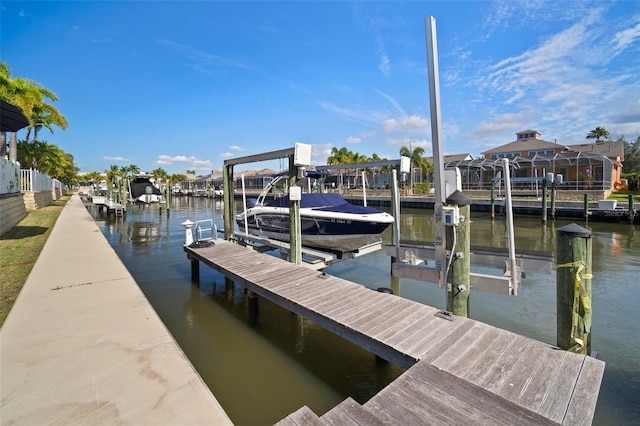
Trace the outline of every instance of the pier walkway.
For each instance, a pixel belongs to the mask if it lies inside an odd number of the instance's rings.
[[[41,425],[48,424],[98,424],[231,425],[231,421],[166,328],[128,271],[117,256],[76,194],[72,196],[59,217],[38,259],[0,332],[0,417],[2,425],[17,424]]]
[[[216,240],[214,246],[198,248],[185,247],[195,274],[199,271],[199,262],[208,265],[254,293],[312,321],[342,337],[407,370],[404,374],[362,406],[349,398],[319,418],[306,406],[282,420],[281,425],[344,424],[548,424],[586,425],[592,422],[605,364],[591,357],[568,352],[547,344],[466,318],[448,316],[434,308],[396,296],[371,290],[363,286],[302,266],[292,264],[273,256],[262,254],[229,241]]]

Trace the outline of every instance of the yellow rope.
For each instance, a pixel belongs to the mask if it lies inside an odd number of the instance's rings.
[[[572,323],[571,340],[574,345],[568,351],[581,353],[586,346],[591,326],[591,300],[582,283],[582,279],[591,279],[593,276],[587,273],[580,274],[587,266],[586,261],[579,261],[562,264],[557,266],[557,268],[575,268],[574,289],[574,298],[572,312]],[[584,315],[580,316],[580,308],[582,308]]]

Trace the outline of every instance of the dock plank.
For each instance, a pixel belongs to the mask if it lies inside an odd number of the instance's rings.
[[[432,361],[432,365],[445,370],[449,371],[458,365],[470,363],[474,353],[479,352],[478,347],[484,342],[493,340],[491,334],[496,335],[499,331],[485,324],[475,322],[472,328],[446,349]]]
[[[542,403],[539,410],[541,414],[558,422],[562,422],[564,418],[571,398],[573,394],[577,379],[584,363],[584,358],[577,362],[575,357],[566,356],[561,360],[557,370],[558,374],[554,378],[550,384],[551,389],[553,389],[553,393],[546,397]]]
[[[532,341],[527,351],[523,353],[518,357],[513,359],[513,367],[510,373],[506,378],[499,390],[498,388],[497,394],[512,401],[517,401],[520,397],[522,392],[526,387],[530,380],[533,373],[537,368],[544,353],[548,346],[539,342]]]
[[[531,409],[535,411],[539,411],[540,407],[552,389],[551,386],[553,380],[559,372],[558,370],[565,352],[559,348],[547,347],[543,353],[536,368],[532,373],[527,384],[516,402],[521,405]]]
[[[604,371],[604,363],[589,356],[585,356],[580,375],[579,376],[566,414],[562,423],[569,425],[590,425],[594,414],[597,400],[598,390],[600,387]]]
[[[319,418],[311,409],[306,406],[304,406],[299,409],[293,413],[289,415],[282,420],[276,424],[280,426],[322,426],[325,424]]]
[[[321,417],[321,420],[330,425],[337,426],[349,425],[360,426],[379,426],[391,424],[393,423],[392,419],[386,417],[385,419],[378,417],[349,397],[343,401]]]

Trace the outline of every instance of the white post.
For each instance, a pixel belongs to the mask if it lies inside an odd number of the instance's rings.
[[[397,173],[396,169],[392,169],[391,185],[392,205],[394,220],[394,233],[393,233],[395,248],[396,246],[396,262],[400,261],[400,204],[398,190],[398,186]]]
[[[437,48],[436,25],[435,18],[431,16],[425,19],[425,25],[427,48],[427,56],[431,125],[434,177],[435,202],[434,206],[435,226],[435,257],[436,267],[439,271],[439,288],[446,288],[446,278],[444,274],[444,266],[447,260],[446,239],[446,231],[443,214],[443,207],[446,202],[443,156],[443,150],[441,144],[441,124],[439,74]]]
[[[367,207],[366,187],[366,180],[365,182],[366,173],[363,169],[362,176],[363,194],[363,202],[365,207]]]
[[[244,210],[243,208],[244,220],[244,226],[245,234],[248,235],[248,224],[247,209],[246,198],[245,185],[244,174],[242,174],[241,176],[242,196],[243,200],[243,204]]]
[[[511,286],[513,295],[517,295],[518,280],[515,253],[514,223],[513,216],[510,179],[509,161],[508,158],[503,158],[503,164],[505,187],[505,206],[507,217],[508,239],[508,246],[509,256],[508,260],[510,269]]]
[[[192,228],[195,223],[187,219],[186,221],[181,224],[181,225],[185,227],[185,245],[188,246],[192,244],[193,242],[193,237]]]

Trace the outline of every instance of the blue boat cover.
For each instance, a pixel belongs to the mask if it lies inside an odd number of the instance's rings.
[[[349,203],[338,194],[326,193],[306,193],[301,196],[300,208],[313,208],[320,211],[331,211],[344,213],[365,214],[371,214],[380,213],[381,211],[375,208],[370,207],[358,206]],[[289,195],[275,199],[266,205],[273,207],[289,207]]]

